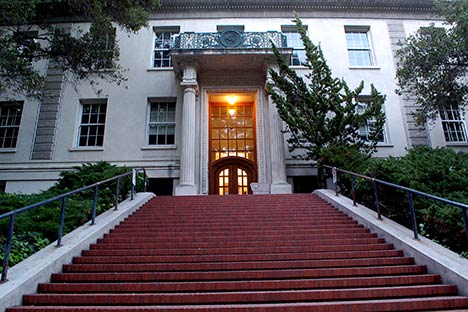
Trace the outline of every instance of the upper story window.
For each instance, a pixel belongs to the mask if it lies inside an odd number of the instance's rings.
[[[180,31],[179,27],[154,27],[154,39],[153,62],[153,67],[158,68],[163,68],[172,67],[172,62],[170,53],[172,48],[174,44],[174,38]]]
[[[150,104],[148,123],[148,132],[147,145],[171,145],[175,144],[176,110],[176,102],[155,102]]]
[[[369,33],[370,27],[352,26],[345,26],[345,31],[346,39],[349,61],[351,66],[374,66],[375,64]]]
[[[459,110],[451,109],[441,110],[440,113],[441,121],[444,135],[446,142],[461,143],[467,143],[468,139],[466,127],[465,122],[461,119],[461,115]]]
[[[37,51],[40,46],[37,39],[38,35],[38,31],[25,31],[21,32],[15,32],[13,36],[16,42],[17,46],[18,56],[30,62],[34,59],[33,58],[37,55],[38,51]]]
[[[287,42],[287,46],[294,49],[291,58],[290,66],[300,66],[307,61],[306,60],[305,48],[298,31],[296,26],[292,25],[283,25],[281,27],[282,33],[286,36]],[[302,26],[306,28],[307,30],[307,26]]]
[[[94,103],[82,102],[81,105],[81,116],[79,129],[78,134],[78,140],[77,145],[80,147],[102,147],[103,145],[106,116],[107,102],[101,100]]]
[[[0,102],[0,148],[15,148],[17,144],[19,130],[22,112],[23,110],[23,102]]]
[[[95,69],[107,69],[111,68],[114,56],[114,52],[116,35],[116,30],[117,29],[113,28],[108,32],[95,34],[94,39],[95,43],[98,48],[96,52],[96,60],[94,65]]]
[[[371,118],[373,119],[368,119],[360,125],[359,130],[359,136],[365,141],[370,141],[370,137],[371,133],[374,129],[375,125],[375,119]],[[361,102],[358,104],[357,113],[362,113],[366,110],[368,103],[368,101],[361,99]],[[377,142],[381,143],[385,143],[386,141],[386,137],[385,130],[384,128],[381,134],[378,138]]]
[[[243,26],[245,25],[217,25],[217,30],[218,32],[222,32],[229,29],[234,29],[240,32],[244,32],[245,27]]]

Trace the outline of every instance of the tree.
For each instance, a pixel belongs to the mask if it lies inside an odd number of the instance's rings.
[[[421,125],[427,121],[438,117],[441,110],[459,110],[464,111],[468,103],[468,0],[455,0],[449,1],[435,0],[436,8],[440,15],[445,18],[448,27],[437,27],[433,24],[428,27],[421,28],[414,34],[408,37],[406,41],[402,43],[397,53],[399,60],[397,66],[397,80],[400,94],[406,93],[415,95],[416,99],[417,109],[414,115],[416,122]]]
[[[305,48],[306,58],[305,66],[309,71],[304,78],[300,76],[287,65],[278,49],[273,45],[273,49],[280,71],[270,69],[271,82],[267,84],[267,91],[276,105],[280,117],[286,123],[289,136],[288,142],[292,149],[304,148],[309,158],[317,161],[318,168],[332,160],[338,161],[334,155],[339,154],[343,155],[342,163],[333,165],[344,165],[349,160],[364,155],[368,157],[375,151],[378,140],[382,137],[385,115],[382,108],[385,98],[371,84],[371,93],[364,106],[361,94],[364,87],[364,81],[353,91],[343,79],[334,78],[319,46],[314,45],[308,37],[300,19],[296,16],[294,20],[296,24]],[[359,128],[367,123],[372,124],[368,138],[364,138],[359,135]]]
[[[43,94],[45,76],[34,67],[35,62],[42,60],[55,61],[60,69],[78,79],[88,79],[92,82],[96,77],[119,83],[123,81],[122,69],[118,66],[119,49],[115,39],[115,25],[129,32],[135,32],[147,24],[149,13],[160,5],[158,0],[53,0],[46,1],[35,0],[1,0],[0,5],[0,97],[10,93],[23,94],[29,97],[40,98]],[[62,22],[86,22],[91,23],[89,29],[68,29]]]

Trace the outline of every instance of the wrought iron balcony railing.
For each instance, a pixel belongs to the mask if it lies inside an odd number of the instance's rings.
[[[286,37],[280,32],[271,31],[267,32],[242,32],[235,29],[228,29],[222,32],[210,33],[194,33],[188,32],[179,34],[175,39],[173,50],[193,50],[216,49],[268,49],[272,48],[272,43],[279,48],[287,48]]]

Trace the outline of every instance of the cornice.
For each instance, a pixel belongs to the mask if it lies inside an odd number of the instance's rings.
[[[161,6],[158,11],[172,11],[179,10],[189,11],[193,10],[197,11],[202,10],[294,10],[300,11],[302,10],[351,11],[364,10],[369,11],[424,12],[430,12],[434,10],[433,0],[327,0],[266,0],[262,1],[254,0],[201,0],[197,1],[185,0],[161,0]]]

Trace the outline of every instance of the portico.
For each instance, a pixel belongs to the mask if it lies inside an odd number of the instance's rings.
[[[183,89],[182,125],[180,157],[180,181],[175,190],[175,195],[212,194],[246,194],[251,193],[250,183],[257,182],[268,187],[271,193],[291,193],[291,185],[286,181],[285,148],[282,122],[273,103],[264,90],[268,74],[268,69],[275,63],[269,40],[276,40],[275,44],[282,49],[283,54],[288,57],[291,51],[287,49],[281,33],[272,32],[262,33],[244,33],[234,29],[228,29],[222,32],[206,34],[183,33],[177,38],[175,49],[171,51],[174,68],[180,79],[180,85]]]

